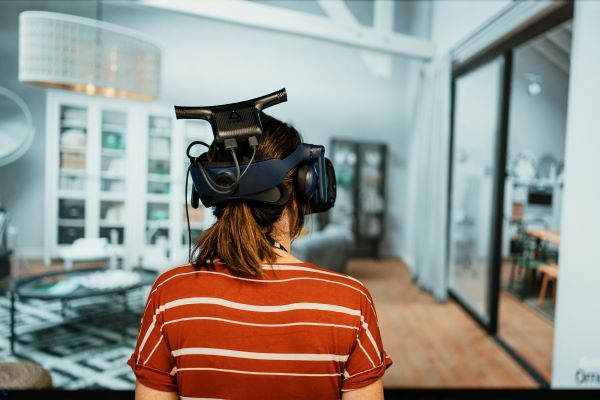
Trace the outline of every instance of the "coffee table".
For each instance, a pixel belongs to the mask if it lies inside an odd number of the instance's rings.
[[[77,299],[114,295],[119,295],[123,297],[124,310],[127,311],[127,293],[135,289],[152,285],[157,277],[157,271],[138,268],[123,270],[100,268],[91,269],[64,271],[39,275],[18,280],[12,286],[10,292],[11,296],[10,319],[10,343],[11,353],[15,354],[15,344],[17,340],[17,335],[15,329],[17,313],[16,306],[16,301],[33,299],[62,302],[62,318],[66,320],[66,310],[69,301]],[[123,330],[127,327],[123,326]]]

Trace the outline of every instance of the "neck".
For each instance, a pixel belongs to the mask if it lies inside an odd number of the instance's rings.
[[[291,243],[290,226],[288,216],[288,212],[286,209],[281,217],[274,226],[271,235],[272,239],[276,241],[280,244],[287,250],[291,252]],[[276,255],[277,253],[277,258],[276,263],[300,263],[303,262],[292,255],[292,254],[280,249],[274,248]]]
[[[302,261],[298,259],[291,254],[282,249],[274,248],[276,255],[277,253],[277,258],[276,263],[301,263]],[[281,245],[287,250],[291,252],[291,239],[289,234],[282,234],[280,233],[278,234],[272,233],[272,238]]]

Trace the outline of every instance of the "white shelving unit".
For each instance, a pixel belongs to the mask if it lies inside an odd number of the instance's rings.
[[[212,141],[212,132],[207,122],[191,120],[176,121],[172,107],[147,103],[95,97],[50,90],[47,97],[46,178],[45,259],[47,266],[62,246],[68,246],[79,237],[111,237],[111,232],[116,231],[120,250],[124,260],[132,265],[138,265],[144,254],[156,247],[157,243],[164,247],[172,261],[179,262],[187,248],[187,227],[185,222],[184,189],[188,161],[184,153],[190,140]],[[202,208],[189,212],[194,236],[212,222],[212,212]]]

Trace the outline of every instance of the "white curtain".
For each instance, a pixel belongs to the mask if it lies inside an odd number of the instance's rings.
[[[450,83],[451,71],[449,57],[445,56],[422,67],[420,89],[416,104],[411,137],[410,170],[411,181],[410,188],[408,230],[409,237],[407,262],[412,271],[413,280],[423,289],[432,292],[438,301],[442,302],[447,299],[446,241],[448,182],[449,140],[450,130]]]

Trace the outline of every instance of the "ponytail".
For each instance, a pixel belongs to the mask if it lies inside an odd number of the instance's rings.
[[[273,263],[277,260],[277,255],[272,245],[271,232],[267,231],[258,224],[249,205],[245,202],[238,201],[216,209],[217,219],[216,223],[202,233],[197,242],[194,252],[198,254],[196,259],[199,266],[211,267],[213,263],[217,258],[227,266],[233,273],[256,277],[261,276],[263,262]],[[268,219],[276,221],[280,216],[281,212],[272,215]]]

